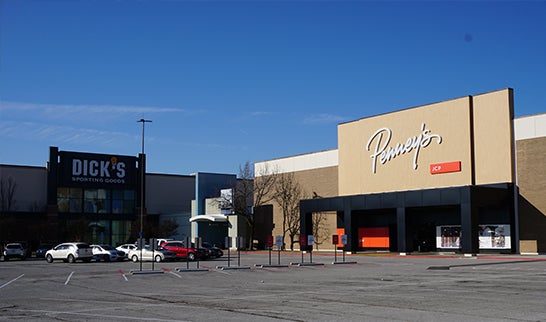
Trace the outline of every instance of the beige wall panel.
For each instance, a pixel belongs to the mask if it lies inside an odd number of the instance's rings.
[[[421,189],[427,188],[455,186],[471,184],[470,125],[470,96],[457,99],[414,108],[338,125],[339,181],[339,195],[347,195]],[[426,134],[432,137],[428,145],[408,150],[387,161],[381,162],[378,152],[398,145],[405,146],[408,140],[418,139],[423,133],[423,123]],[[430,173],[430,164],[461,161],[461,171],[434,175]],[[386,144],[389,128],[391,134],[390,141]],[[435,135],[441,136],[441,141]],[[374,137],[374,133],[381,133]],[[373,155],[377,155],[374,161]]]
[[[473,96],[475,152],[475,174],[476,184],[487,184],[503,182],[514,182],[513,167],[513,102],[511,89],[504,90]]]

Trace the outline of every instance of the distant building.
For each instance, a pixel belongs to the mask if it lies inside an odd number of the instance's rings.
[[[206,200],[219,199],[222,189],[234,189],[237,183],[236,175],[224,174],[198,173],[191,175],[181,175],[142,173],[143,156],[109,155],[83,152],[61,151],[56,147],[50,147],[50,157],[46,167],[38,167],[11,165],[0,165],[0,243],[17,240],[27,241],[35,247],[39,242],[60,242],[75,240],[116,245],[135,242],[138,237],[142,223],[145,238],[155,237],[181,239],[199,237],[214,244],[223,245],[226,236],[236,237],[245,232],[244,223],[236,216],[217,215],[212,221],[206,214]],[[144,178],[144,207],[141,213],[141,182]],[[161,235],[168,231],[170,236]]]

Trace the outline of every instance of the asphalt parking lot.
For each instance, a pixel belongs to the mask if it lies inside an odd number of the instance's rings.
[[[56,263],[49,264],[42,260],[35,260],[0,262],[0,321],[275,321],[546,321],[546,256],[495,255],[474,257],[444,256],[348,255],[345,260],[357,262],[352,264],[333,264],[334,254],[313,253],[313,262],[320,265],[306,265],[310,260],[309,254],[304,255],[304,266],[292,265],[302,262],[300,252],[281,253],[281,267],[268,267],[269,257],[267,252],[241,253],[240,266],[236,257],[232,259],[227,270],[227,257],[199,263],[202,271],[185,270],[187,262],[165,262],[153,265],[159,273],[149,274],[131,274],[132,269],[140,273],[140,264],[129,262]],[[278,264],[277,252],[272,252],[272,264]],[[142,264],[146,273],[151,269],[151,263],[147,262]],[[190,268],[196,268],[196,262],[190,264]]]

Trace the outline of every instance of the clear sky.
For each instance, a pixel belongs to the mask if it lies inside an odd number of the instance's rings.
[[[45,166],[51,145],[61,150],[137,156],[141,149],[141,118],[153,120],[146,124],[145,143],[149,172],[176,174],[200,172],[238,173],[239,166],[245,163],[337,148],[337,124],[369,116],[509,87],[514,88],[516,117],[546,112],[546,1],[540,1],[421,1],[260,1],[94,0],[0,0],[0,164]]]

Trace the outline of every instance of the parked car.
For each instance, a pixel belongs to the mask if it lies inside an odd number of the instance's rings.
[[[25,260],[27,256],[26,257],[26,252],[21,243],[7,243],[3,251],[4,261],[7,261],[12,258],[18,258],[21,260]]]
[[[25,257],[28,258],[30,258],[32,255],[32,251],[28,242],[24,241],[16,241],[13,243],[17,243],[21,244],[25,253]]]
[[[168,241],[162,243],[161,247],[173,252],[176,254],[177,259],[187,259],[191,261],[193,261],[197,258],[198,254],[198,250],[192,247],[187,248],[182,241]]]
[[[89,245],[92,249],[93,253],[93,257],[98,261],[102,260],[105,261],[114,261],[121,260],[125,257],[125,253],[117,250],[110,245],[104,244],[100,244],[102,245]]]
[[[191,243],[191,248],[195,248],[197,251],[197,258],[200,260],[205,260],[211,257],[210,252],[208,248],[202,247],[197,248],[194,242]]]
[[[52,249],[54,245],[49,243],[40,243],[36,251],[36,257],[39,258],[45,258],[45,254],[48,250]]]
[[[174,241],[174,239],[170,238],[156,238],[157,244],[157,246],[161,246],[163,243],[171,241]]]
[[[176,260],[176,255],[174,252],[160,248],[152,251],[151,247],[149,245],[145,245],[147,246],[141,249],[131,249],[128,254],[128,258],[134,262],[139,262],[142,253],[142,261],[152,261],[159,262],[172,260]]]
[[[128,254],[130,250],[137,249],[137,246],[134,244],[123,244],[115,248],[117,250],[124,253],[123,258],[124,259],[129,259]]]
[[[48,263],[51,263],[55,260],[62,260],[66,262],[73,263],[77,260],[81,260],[85,262],[90,262],[93,258],[93,251],[89,244],[82,242],[69,242],[67,243],[62,243],[47,251],[45,255],[45,258]]]
[[[211,257],[218,258],[223,256],[223,252],[221,248],[214,246],[211,243],[207,242],[202,242],[202,247],[208,249],[209,251],[209,256]]]

